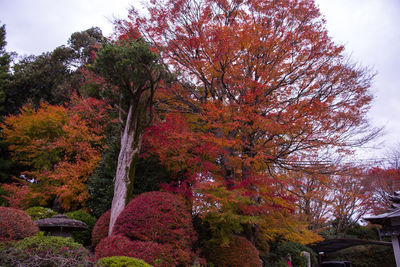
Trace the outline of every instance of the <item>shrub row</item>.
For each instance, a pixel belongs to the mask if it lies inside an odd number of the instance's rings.
[[[24,266],[37,267],[42,266],[55,267],[92,266],[93,263],[89,261],[89,251],[80,244],[75,242],[71,238],[67,238],[52,236],[44,236],[42,233],[35,236],[26,238],[0,251],[0,266]]]

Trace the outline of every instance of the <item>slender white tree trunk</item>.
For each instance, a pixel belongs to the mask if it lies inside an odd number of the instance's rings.
[[[142,135],[141,122],[141,107],[136,107],[130,105],[124,129],[121,138],[121,144],[116,173],[114,187],[114,193],[111,210],[109,233],[111,236],[114,225],[117,218],[124,208],[129,200],[132,194],[135,171],[135,166],[140,152]]]

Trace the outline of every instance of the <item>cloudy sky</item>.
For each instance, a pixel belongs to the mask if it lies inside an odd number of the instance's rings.
[[[365,153],[364,155],[381,157],[385,150],[396,147],[400,142],[400,54],[399,50],[400,38],[400,0],[315,0],[327,22],[327,28],[332,38],[338,43],[345,45],[347,52],[354,61],[371,68],[377,73],[372,89],[375,99],[369,116],[373,125],[378,127],[385,126],[385,135],[381,138],[378,151]],[[0,0],[0,24],[6,24],[7,34],[7,51],[15,51],[20,55],[39,54],[43,52],[50,51],[59,46],[66,43],[72,32],[85,30],[93,26],[99,26],[105,35],[109,35],[112,30],[112,22],[114,18],[125,18],[130,5],[139,6],[139,1],[119,0],[34,0]]]

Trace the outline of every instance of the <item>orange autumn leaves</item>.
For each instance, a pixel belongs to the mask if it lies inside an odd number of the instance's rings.
[[[19,114],[6,117],[2,126],[5,139],[10,145],[13,159],[26,166],[27,170],[21,176],[16,184],[4,187],[11,193],[14,187],[30,188],[25,195],[25,204],[33,201],[42,205],[55,198],[64,210],[73,210],[84,206],[89,196],[85,182],[87,178],[96,167],[101,158],[102,140],[102,133],[92,120],[86,119],[83,112],[84,108],[96,106],[103,108],[107,107],[102,103],[94,103],[87,99],[78,100],[69,108],[42,103],[37,110],[30,105],[24,106]],[[20,201],[19,205],[23,207],[24,203]]]

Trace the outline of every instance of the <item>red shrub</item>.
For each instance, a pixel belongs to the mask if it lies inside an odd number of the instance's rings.
[[[111,210],[108,210],[101,216],[100,217],[95,224],[93,229],[92,232],[92,244],[95,248],[99,242],[104,238],[108,236],[109,226]]]
[[[130,253],[132,253],[133,241],[126,237],[121,235],[111,235],[113,236],[108,236],[101,240],[98,244],[95,249],[95,255],[96,259],[99,259],[104,257],[119,256],[130,256]]]
[[[127,237],[120,235],[112,235],[101,240],[95,250],[95,256],[97,260],[104,257],[119,256],[126,256],[141,259],[154,266],[160,267],[165,266],[189,265],[191,259],[187,256],[191,254],[171,246],[173,245],[164,245],[149,241],[144,242],[140,241],[132,241]]]
[[[30,216],[25,212],[21,210],[13,208],[5,207],[0,207],[0,240],[18,240],[22,239],[26,237],[35,235],[39,230],[37,225],[33,222]]]
[[[113,234],[121,234],[127,236],[132,240],[147,241],[151,241],[163,244],[174,244],[183,249],[190,248],[195,239],[195,233],[193,227],[191,214],[182,199],[175,195],[169,193],[159,192],[149,192],[143,194],[132,200],[122,212],[117,219],[113,230]]]
[[[253,267],[262,266],[258,251],[250,241],[243,237],[238,236],[234,236],[230,243],[228,247],[224,247],[216,246],[209,250],[209,259],[215,266],[224,267]]]

